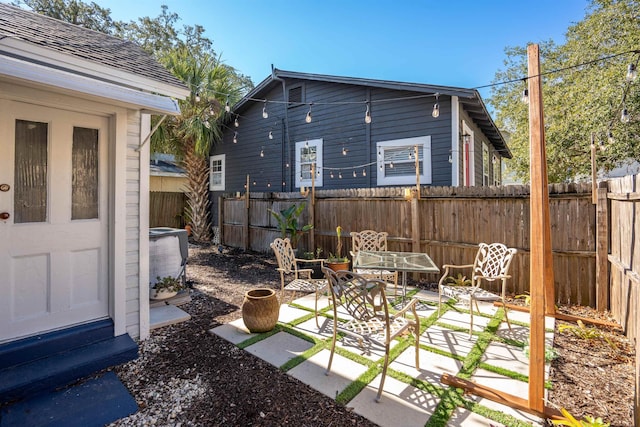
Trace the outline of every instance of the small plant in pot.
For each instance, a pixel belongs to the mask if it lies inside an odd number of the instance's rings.
[[[304,269],[311,268],[313,271],[311,278],[315,279],[319,279],[323,278],[323,274],[321,270],[321,265],[324,260],[320,258],[323,251],[323,248],[318,247],[315,252],[310,251],[304,252],[301,259],[305,261],[298,263],[299,268]]]
[[[337,240],[336,249],[335,253],[330,253],[327,259],[327,266],[335,271],[344,270],[349,270],[349,258],[345,256],[342,256],[342,242],[341,240],[342,230],[341,226],[337,226],[336,229]]]
[[[156,300],[160,300],[170,298],[176,295],[183,287],[183,285],[180,279],[168,276],[162,278],[158,276],[155,284],[151,284],[150,294],[150,298]]]

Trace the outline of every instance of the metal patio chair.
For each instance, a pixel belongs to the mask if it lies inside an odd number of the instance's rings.
[[[394,314],[389,313],[389,309],[385,292],[386,283],[378,279],[368,278],[349,271],[336,271],[323,267],[322,269],[327,279],[330,291],[333,310],[333,333],[330,357],[325,375],[329,375],[334,355],[338,332],[356,339],[360,348],[364,351],[369,351],[369,347],[373,345],[383,348],[385,353],[382,374],[376,398],[376,403],[380,401],[389,362],[389,355],[391,342],[406,331],[412,332],[415,340],[415,366],[419,370],[419,334],[420,322],[416,309],[417,299],[413,299],[401,310]],[[341,320],[338,314],[338,306],[342,307],[340,315],[344,317],[342,310],[348,312],[348,318]],[[407,318],[406,313],[410,310],[414,318]]]
[[[387,251],[387,232],[380,232],[373,230],[365,230],[358,232],[351,232],[352,242],[351,256],[355,259],[357,252],[361,250],[368,251]],[[390,284],[394,284],[394,296],[397,296],[398,282],[398,271],[363,269],[354,269],[354,272],[370,278],[376,278]]]
[[[324,260],[318,259],[311,260],[299,259],[295,257],[295,253],[291,245],[289,238],[277,238],[269,245],[274,251],[278,264],[277,272],[279,271],[281,279],[281,302],[284,301],[284,291],[315,292],[315,314],[316,324],[319,328],[318,315],[318,295],[326,289],[326,279],[312,279],[313,269],[302,269],[298,268],[298,262],[320,262],[322,267]]]
[[[502,301],[505,313],[505,318],[510,331],[511,327],[507,312],[505,301],[506,281],[511,277],[508,273],[511,262],[517,250],[500,243],[488,244],[481,242],[473,264],[463,265],[443,265],[444,272],[438,283],[439,294],[438,317],[440,313],[441,304],[443,295],[461,301],[468,302],[470,314],[469,338],[472,336],[473,325],[474,303],[479,314],[478,301]],[[471,269],[471,286],[448,285],[444,283],[452,269]],[[496,294],[481,288],[483,281],[490,282],[501,281],[501,294]]]

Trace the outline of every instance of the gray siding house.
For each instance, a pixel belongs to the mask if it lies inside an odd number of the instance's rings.
[[[311,172],[315,172],[316,189],[362,188],[416,185],[416,173],[414,151],[417,146],[421,185],[452,186],[496,185],[501,183],[501,164],[503,158],[511,158],[511,154],[501,133],[493,122],[477,90],[442,86],[302,73],[273,69],[272,74],[232,107],[223,126],[222,142],[213,148],[210,156],[214,225],[217,199],[222,193],[244,192],[248,174],[251,192],[291,192],[312,185]]]

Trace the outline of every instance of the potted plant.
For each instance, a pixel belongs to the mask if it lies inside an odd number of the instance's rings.
[[[302,235],[302,233],[307,232],[313,228],[313,224],[308,224],[300,226],[298,222],[301,215],[305,207],[305,203],[301,203],[300,205],[292,204],[289,208],[276,212],[270,209],[268,210],[276,220],[283,239],[289,237],[291,244],[294,249],[297,249],[297,244]]]
[[[305,269],[306,268],[311,268],[313,271],[311,278],[315,279],[319,279],[323,278],[323,274],[321,268],[322,264],[324,260],[320,258],[323,251],[323,248],[318,247],[315,252],[309,251],[303,253],[301,259],[304,262],[299,262],[299,268]]]
[[[155,284],[151,284],[150,294],[150,298],[154,300],[161,300],[170,298],[175,296],[183,287],[183,285],[180,279],[171,276],[167,276],[162,278],[158,276]]]
[[[344,270],[349,270],[349,261],[348,257],[342,255],[342,242],[341,240],[342,230],[341,226],[337,226],[336,229],[337,240],[336,249],[335,253],[330,253],[326,263],[328,267],[335,271]]]

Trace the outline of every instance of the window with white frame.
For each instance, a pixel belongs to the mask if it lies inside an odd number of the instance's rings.
[[[377,143],[377,186],[392,185],[408,185],[415,184],[416,180],[416,164],[415,149],[417,146],[417,161],[420,174],[420,184],[431,184],[432,180],[431,159],[431,136],[416,137],[394,140],[382,141]]]
[[[322,168],[323,166],[322,161],[323,157],[322,153],[323,143],[322,139],[309,140],[296,142],[295,147],[296,151],[295,158],[295,183],[296,187],[311,186],[312,182],[311,174],[313,168],[315,171],[315,187],[322,187]]]
[[[482,154],[483,176],[483,186],[490,186],[489,175],[490,171],[489,148],[487,144],[484,141],[482,144]]]
[[[225,191],[225,155],[223,154],[219,155],[210,156],[210,191]]]
[[[501,159],[498,155],[494,154],[492,162],[493,166],[493,185],[497,186],[501,185]]]

